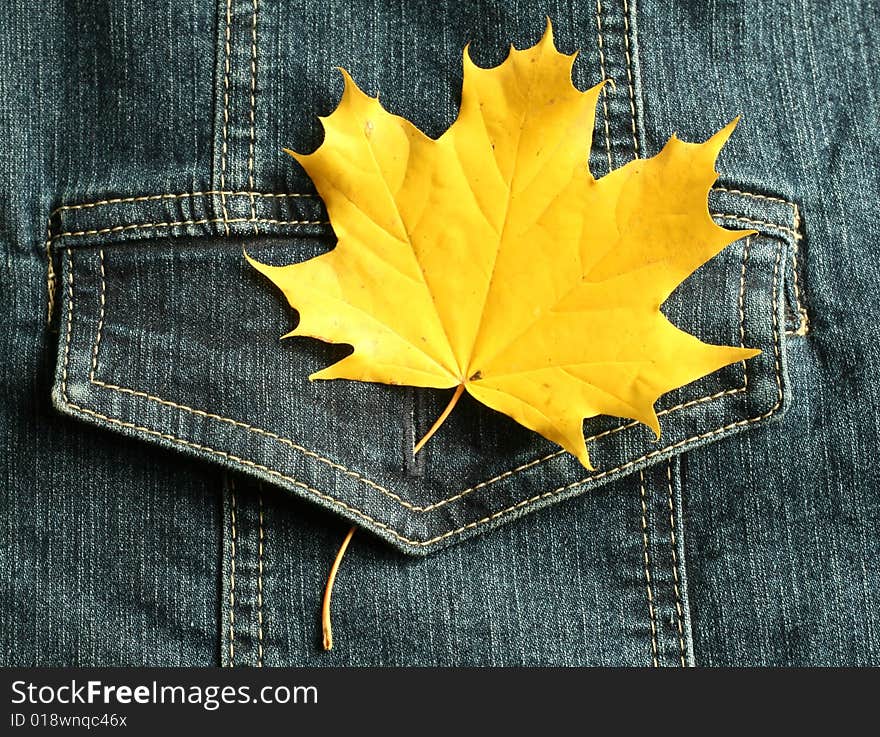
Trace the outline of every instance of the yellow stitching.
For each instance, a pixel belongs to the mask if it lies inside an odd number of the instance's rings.
[[[104,252],[102,248],[99,252],[99,256],[101,283],[100,300],[100,312],[96,335],[96,339],[93,347],[92,356],[91,367],[89,376],[90,382],[94,383],[97,366],[99,347],[101,341],[105,315],[106,291],[106,285],[104,259]]]
[[[734,220],[746,224],[763,226],[776,229],[786,233],[796,240],[800,239],[801,235],[794,230],[786,226],[766,221],[749,218],[730,214],[714,212],[710,214],[717,218]]]
[[[257,667],[263,667],[263,557],[264,535],[264,517],[262,493],[258,493],[259,520],[258,555],[257,613],[258,627],[258,658]]]
[[[644,573],[646,584],[648,605],[650,620],[651,638],[652,666],[659,667],[658,652],[656,618],[650,570],[650,560],[649,553],[646,496],[643,471],[639,470],[639,475],[641,510],[641,524],[642,532]]]
[[[236,420],[194,408],[136,390],[104,382],[95,378],[91,383],[109,390],[143,398],[165,406],[169,406],[202,417],[224,422],[269,438],[285,444],[307,456],[326,464],[332,468],[358,480],[394,498],[402,504],[416,511],[423,511],[418,508],[414,508],[407,502],[388,490],[369,479],[359,474],[296,443],[292,440],[255,426]]]
[[[221,159],[221,199],[224,226],[226,235],[229,235],[228,218],[225,196],[222,192],[226,187],[226,181],[225,177],[227,161],[227,147],[229,95],[230,75],[230,35],[231,13],[231,0],[226,0],[225,17],[225,43],[223,113]]]
[[[67,286],[69,307],[67,317],[67,332],[62,373],[62,392],[65,402],[69,403],[69,399],[67,395],[67,383],[69,359],[71,337],[72,329],[73,275],[71,251],[68,247],[66,250],[66,263],[68,271],[68,281]]]
[[[673,585],[675,600],[676,620],[681,666],[686,668],[686,651],[683,630],[683,611],[678,568],[677,543],[675,531],[676,527],[673,498],[673,489],[671,469],[672,463],[670,459],[667,463],[668,501],[670,520],[671,553],[673,568]]]
[[[692,442],[703,440],[736,428],[759,422],[772,416],[781,406],[783,397],[781,380],[776,311],[778,304],[776,289],[778,282],[778,269],[783,247],[779,245],[774,269],[772,290],[774,297],[772,317],[773,321],[775,378],[777,387],[777,401],[770,409],[758,416],[730,423],[710,431],[695,435],[649,453],[592,477],[586,477],[549,491],[528,498],[480,519],[426,540],[417,540],[406,537],[387,525],[359,510],[295,478],[268,467],[240,457],[142,426],[105,415],[69,402],[64,384],[62,394],[69,408],[119,426],[135,430],[187,447],[217,456],[227,462],[262,471],[310,492],[319,498],[369,523],[400,541],[416,547],[426,547],[458,534],[481,526],[538,501],[553,497],[590,481],[620,473],[643,461],[649,460],[669,450],[675,450]],[[70,321],[68,321],[68,344],[70,339]],[[69,307],[72,312],[72,298]]]
[[[258,218],[254,221],[249,218],[204,218],[206,219],[161,222],[151,223],[138,223],[122,225],[99,229],[93,229],[77,231],[66,231],[52,237],[53,243],[61,238],[70,237],[92,236],[132,230],[168,227],[175,227],[222,223],[228,224],[254,222],[277,225],[327,225],[328,221],[302,220],[283,220],[264,218]]]
[[[603,33],[602,29],[601,14],[602,13],[601,0],[596,0],[596,19],[598,38],[598,46],[601,76],[603,82],[606,78]],[[604,131],[609,173],[611,172],[613,167],[610,148],[609,120],[607,98],[607,86],[602,87],[603,105]]]
[[[221,421],[280,442],[290,447],[374,488],[413,512],[427,513],[529,468],[540,464],[565,453],[563,449],[521,465],[466,489],[452,496],[427,506],[417,506],[368,478],[348,468],[273,432],[233,419],[187,406],[140,391],[93,379],[91,383],[110,390],[140,397],[162,405],[171,407],[210,419]],[[745,386],[722,391],[709,396],[692,400],[656,412],[660,416],[704,402],[745,391]],[[609,429],[589,437],[584,440],[590,442],[638,425],[638,421],[632,421],[624,425]],[[587,478],[601,478],[601,475]]]
[[[52,318],[54,311],[54,297],[56,276],[55,274],[51,248],[52,244],[51,221],[51,215],[47,222],[45,249],[47,264],[47,324],[51,323]]]
[[[259,470],[310,492],[319,498],[370,523],[402,542],[419,547],[426,547],[450,537],[488,523],[531,504],[567,491],[585,483],[620,473],[643,461],[648,460],[670,450],[675,450],[692,442],[699,441],[736,428],[759,422],[770,417],[781,406],[783,397],[781,380],[779,346],[776,334],[778,299],[776,289],[778,282],[778,270],[783,248],[781,244],[777,249],[772,286],[773,301],[772,314],[775,376],[777,387],[777,401],[769,410],[755,417],[737,421],[703,433],[692,436],[665,447],[650,452],[616,467],[592,476],[583,478],[549,491],[533,496],[485,517],[426,540],[410,539],[361,511],[292,477],[273,469],[243,458],[139,425],[108,416],[70,402],[67,393],[67,363],[72,330],[73,296],[73,281],[70,249],[67,249],[69,275],[68,292],[68,312],[64,367],[62,381],[62,396],[68,408],[121,427],[132,429],[174,443],[210,454],[245,467]],[[558,455],[564,451],[559,451],[544,459]]]
[[[151,401],[199,416],[228,423],[285,444],[309,457],[327,464],[332,468],[360,481],[395,499],[405,506],[413,507],[400,497],[369,479],[355,472],[296,443],[290,439],[282,437],[270,431],[239,421],[168,400],[140,391],[104,382],[96,378],[93,373],[90,377],[91,383],[114,391],[144,398]],[[103,300],[101,316],[93,350],[93,359],[96,365],[102,334],[101,327],[103,323]],[[105,292],[105,272],[103,266],[103,251],[101,251],[102,258],[100,275],[102,282],[101,291],[102,297]]]
[[[806,335],[809,329],[809,318],[805,307],[801,302],[801,298],[799,286],[799,267],[798,263],[799,245],[799,239],[796,243],[792,253],[793,275],[793,283],[798,314],[799,316],[799,324],[796,330],[792,331],[787,331],[787,334],[802,336]],[[796,204],[790,203],[793,210],[795,228],[799,229],[800,225],[800,217],[799,210]]]
[[[252,469],[259,470],[310,492],[316,496],[388,533],[397,540],[418,547],[426,547],[452,536],[481,526],[538,501],[555,496],[590,481],[617,474],[643,461],[648,460],[669,450],[674,450],[695,441],[706,439],[726,431],[764,420],[772,415],[780,407],[782,394],[780,378],[777,373],[778,401],[766,412],[753,418],[737,421],[704,433],[690,437],[661,449],[653,451],[613,469],[601,473],[596,476],[583,478],[549,491],[534,496],[471,523],[426,540],[417,540],[406,537],[387,525],[357,509],[293,477],[284,474],[274,469],[237,456],[230,453],[188,441],[184,439],[102,414],[76,404],[66,401],[68,407],[81,413],[126,428],[139,431],[158,438],[216,456],[228,462]]]
[[[784,204],[792,209],[794,231],[788,228],[788,232],[794,233],[795,241],[792,257],[795,298],[800,322],[798,328],[793,331],[786,331],[786,335],[796,335],[801,336],[806,335],[809,329],[809,319],[807,311],[801,302],[799,286],[798,265],[799,244],[803,237],[800,231],[800,212],[797,204],[791,201],[782,198],[753,193],[717,185],[712,188],[716,190],[757,199]]]
[[[793,202],[777,197],[769,196],[726,187],[719,185],[714,185],[713,188],[715,190],[758,199],[785,204],[790,206],[794,206]]]
[[[635,101],[631,64],[629,37],[630,28],[628,19],[629,9],[627,0],[623,0],[624,34],[624,44],[626,63],[626,71],[631,117],[631,124],[635,158],[639,158],[639,147],[637,137],[636,124]]]
[[[687,408],[703,402],[711,401],[726,396],[741,393],[747,389],[744,387],[738,387],[730,389],[723,390],[708,396],[697,398],[657,411],[658,418],[675,411]],[[585,438],[585,442],[591,442],[616,433],[629,428],[640,425],[639,421],[633,420],[623,425],[611,428],[591,436]],[[558,455],[566,451],[558,451],[553,455]]]
[[[206,196],[224,195],[228,197],[239,196],[248,196],[256,198],[308,198],[315,199],[315,195],[308,193],[271,193],[243,190],[223,190],[217,189],[178,193],[173,193],[106,199],[92,202],[69,205],[63,205],[56,208],[50,213],[50,219],[55,216],[66,211],[70,211],[95,208],[109,205],[142,202],[175,199],[192,198]]]
[[[234,647],[235,639],[235,619],[234,615],[235,599],[236,548],[237,535],[236,524],[236,498],[233,480],[230,476],[228,480],[231,497],[231,544],[230,567],[229,618],[229,645],[230,667],[235,667],[235,651]]]
[[[738,306],[740,321],[739,329],[740,343],[741,348],[745,348],[744,313],[744,289],[747,263],[751,238],[746,238],[744,243],[743,254],[740,277],[740,286]],[[743,389],[747,391],[748,383],[748,373],[745,360],[741,362],[743,370]]]
[[[786,330],[786,335],[795,336],[805,336],[809,329],[809,319],[806,310],[801,304],[798,277],[798,269],[797,246],[791,256],[793,273],[794,277],[793,282],[796,303],[798,312],[799,322],[798,327],[793,330]]]
[[[254,189],[255,130],[255,96],[257,53],[257,22],[258,4],[257,0],[252,0],[253,4],[252,21],[251,58],[250,62],[251,72],[250,95],[250,133],[248,166],[249,176],[248,180],[250,191]],[[250,210],[252,220],[256,221],[256,215],[254,198],[250,197]],[[259,233],[259,229],[255,222],[253,226],[255,235]]]
[[[92,375],[89,382],[113,391],[124,393],[207,418],[227,423],[283,443],[290,447],[374,488],[411,511],[419,513],[428,513],[470,494],[532,467],[562,455],[566,451],[560,450],[518,466],[436,502],[425,506],[416,505],[368,478],[289,439],[267,430],[230,418],[195,408],[137,390],[101,381]],[[705,402],[746,391],[748,385],[744,382],[744,386],[725,390],[706,396],[690,400],[658,411],[658,417]],[[623,425],[611,428],[586,438],[585,442],[592,442],[638,425],[638,421],[632,421]],[[95,358],[98,353],[97,345],[101,339],[100,328],[96,335]],[[744,314],[740,311],[740,331],[743,335]],[[743,297],[744,281],[740,280],[740,301]],[[105,288],[102,282],[102,294]]]

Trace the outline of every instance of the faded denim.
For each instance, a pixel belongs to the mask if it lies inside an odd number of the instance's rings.
[[[598,4],[322,2],[114,3],[88,2],[4,5],[0,170],[3,301],[3,544],[0,554],[2,663],[12,665],[880,665],[880,492],[877,487],[876,286],[872,227],[877,218],[878,8],[873,2],[703,3],[612,0]],[[561,51],[581,50],[574,77],[581,88],[611,77],[598,109],[590,166],[595,176],[659,149],[670,134],[702,141],[739,113],[743,119],[721,156],[709,210],[726,227],[757,230],[696,271],[663,306],[674,323],[710,342],[758,347],[762,353],[660,398],[661,440],[645,427],[605,416],[584,422],[595,472],[509,419],[466,399],[415,459],[411,448],[448,402],[448,392],[349,382],[309,382],[306,377],[347,350],[308,339],[279,340],[297,318],[275,290],[243,261],[243,248],[260,260],[291,263],[333,247],[333,233],[307,176],[281,149],[313,150],[320,142],[319,121],[339,100],[343,65],[366,91],[434,136],[457,114],[463,45],[483,67],[539,39],[549,15]],[[360,527],[339,572],[334,597],[334,650],[320,651],[319,601],[331,560],[351,523]]]

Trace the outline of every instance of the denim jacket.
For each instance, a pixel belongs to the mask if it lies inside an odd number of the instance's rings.
[[[3,8],[0,206],[4,474],[0,587],[2,656],[5,665],[761,665],[880,664],[878,431],[876,258],[878,89],[875,65],[880,19],[872,2],[707,3],[619,0],[590,3],[441,2],[220,0],[216,3],[14,2]],[[303,338],[280,340],[297,316],[242,255],[281,265],[323,253],[336,242],[325,211],[305,171],[281,150],[313,151],[321,142],[320,121],[340,100],[342,66],[388,109],[436,137],[452,123],[460,103],[462,47],[484,68],[539,39],[549,15],[561,51],[580,51],[573,80],[582,89],[609,78],[599,103],[589,165],[595,177],[657,152],[672,132],[702,142],[736,115],[743,120],[722,153],[708,206],[719,225],[753,231],[700,268],[662,306],[671,321],[708,342],[760,348],[760,357],[722,369],[660,398],[661,437],[635,422],[600,415],[583,424],[595,471],[539,436],[474,401],[463,400],[439,434],[416,456],[413,448],[449,399],[440,391],[346,381],[308,382],[308,375],[345,355],[346,348]],[[336,550],[350,525],[359,528],[335,582],[333,651],[320,649],[320,594]]]

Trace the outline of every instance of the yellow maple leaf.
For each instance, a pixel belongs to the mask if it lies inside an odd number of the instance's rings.
[[[344,70],[345,90],[337,109],[322,120],[326,139],[312,155],[290,152],[309,174],[326,205],[338,242],[333,250],[304,262],[279,268],[250,261],[282,290],[301,318],[291,335],[353,345],[354,353],[309,377],[457,389],[436,428],[463,392],[565,448],[591,469],[583,432],[583,419],[603,413],[638,420],[660,433],[654,402],[663,394],[732,363],[753,357],[759,350],[706,344],[671,324],[660,311],[661,304],[690,273],[748,231],[730,231],[713,223],[707,208],[708,192],[717,176],[713,165],[736,120],[702,144],[685,143],[673,136],[657,156],[633,161],[597,180],[587,166],[600,84],[582,93],[571,84],[574,56],[557,52],[549,25],[541,41],[531,49],[512,50],[504,62],[491,70],[475,66],[465,48],[461,110],[453,125],[435,141],[361,91]]]

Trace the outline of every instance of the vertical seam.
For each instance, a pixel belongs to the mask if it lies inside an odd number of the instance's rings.
[[[601,75],[603,82],[606,80],[606,70],[605,63],[603,31],[601,17],[602,11],[601,0],[596,0],[596,20],[598,39],[598,47]],[[607,86],[603,84],[602,93],[605,145],[608,164],[608,174],[612,171],[613,166],[610,149],[610,141],[609,120],[607,96]]]
[[[807,311],[801,301],[798,272],[799,268],[798,260],[799,244],[799,238],[795,238],[792,252],[793,276],[793,284],[797,308],[799,315],[799,324],[794,334],[800,336],[805,336],[809,330],[809,317]],[[792,209],[794,230],[799,232],[801,219],[799,209],[797,203],[789,202]]]
[[[628,15],[629,17],[629,6],[627,0],[623,0],[624,32],[624,47],[626,63],[626,71],[631,118],[631,129],[632,133],[634,158],[638,159],[640,155],[637,136],[636,121],[635,100],[629,37],[630,29]]]
[[[68,369],[72,329],[73,297],[73,274],[71,248],[66,248],[66,262],[68,274],[67,284],[68,296],[68,304],[66,330],[67,334],[66,338],[62,374],[62,394],[66,403],[70,404],[67,389]]]
[[[229,616],[228,620],[229,630],[229,653],[230,667],[235,667],[235,588],[237,532],[236,523],[236,499],[234,483],[231,477],[228,477],[228,484],[231,500],[230,513],[231,531],[230,566],[229,583],[230,587],[229,596]]]
[[[673,573],[673,587],[675,600],[676,622],[681,666],[686,668],[686,649],[684,641],[683,620],[683,613],[677,549],[676,524],[674,510],[672,475],[671,471],[672,463],[671,458],[667,463],[666,473],[667,477],[668,501],[670,528],[671,554]]]
[[[52,255],[52,245],[53,241],[52,234],[52,219],[51,215],[47,220],[47,227],[45,249],[47,268],[47,292],[48,296],[47,307],[47,324],[51,324],[54,311],[55,289],[56,277]]]
[[[220,179],[221,201],[223,220],[226,236],[230,233],[225,193],[226,187],[226,173],[228,142],[229,100],[231,42],[230,38],[231,12],[231,0],[226,0],[225,7],[225,33],[224,83],[222,141],[221,150],[221,174]]]
[[[643,471],[639,470],[641,510],[641,518],[644,573],[645,579],[650,620],[652,661],[652,667],[659,667],[656,616],[652,580],[650,570],[650,559],[648,543],[647,506]]]
[[[417,442],[416,433],[416,395],[414,390],[409,389],[409,425],[410,447],[407,449],[404,443],[404,452],[408,452],[408,456],[405,460],[405,464],[411,472],[415,472],[415,447]]]
[[[739,327],[740,347],[745,348],[744,309],[744,293],[746,270],[749,254],[751,237],[746,237],[744,245],[740,277],[740,287],[738,304],[739,316]],[[748,372],[746,362],[742,360],[741,364],[743,369],[743,389],[748,390]]]
[[[259,524],[258,541],[258,568],[257,591],[257,613],[258,635],[258,654],[257,667],[263,667],[264,648],[263,611],[263,562],[264,540],[264,516],[262,492],[258,493],[258,520]]]
[[[101,284],[100,295],[100,310],[95,343],[93,347],[89,378],[91,382],[95,383],[99,350],[105,318],[106,284],[104,258],[104,249],[99,250],[99,257]]]
[[[250,90],[250,133],[248,167],[249,175],[249,189],[252,193],[254,189],[255,145],[255,99],[257,56],[257,24],[258,0],[252,0],[251,48],[251,54],[250,67],[251,71]],[[250,203],[251,219],[256,221],[255,203],[253,194],[250,194]],[[260,231],[255,222],[253,226],[255,235]]]

